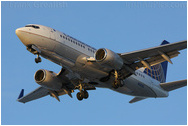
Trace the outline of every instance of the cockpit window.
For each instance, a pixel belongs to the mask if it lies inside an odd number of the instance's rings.
[[[36,29],[39,29],[41,27],[34,25],[27,25],[24,27],[32,27]]]

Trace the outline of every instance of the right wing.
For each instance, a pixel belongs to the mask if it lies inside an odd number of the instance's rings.
[[[171,91],[182,87],[187,86],[187,79],[184,80],[176,81],[172,82],[164,83],[162,83],[160,85],[163,89],[167,91]]]
[[[40,87],[38,88],[25,96],[23,96],[23,88],[18,99],[16,100],[23,103],[24,103],[37,99],[38,99],[45,96],[49,95],[49,92],[46,88]]]
[[[20,94],[17,100],[18,101],[24,103],[34,100],[44,97],[48,95],[49,95],[55,98],[59,101],[60,101],[59,96],[67,94],[72,98],[72,94],[70,93],[73,93],[77,86],[78,83],[79,85],[79,81],[78,79],[74,80],[77,82],[75,82],[76,84],[73,83],[73,79],[71,82],[68,77],[64,76],[70,72],[66,69],[62,68],[60,72],[57,75],[57,77],[62,79],[64,84],[62,88],[60,90],[56,91],[45,88],[41,86],[25,96],[23,96],[24,94],[24,90],[22,89]],[[93,90],[96,88],[92,85],[88,84],[84,84],[83,87],[83,89],[89,90]]]
[[[64,95],[67,94],[70,96],[72,95],[70,94],[74,91],[73,90],[69,91],[68,89],[64,88],[58,91],[55,91],[49,90],[41,86],[40,87],[36,89],[30,93],[24,96],[23,95],[23,90],[24,92],[23,88],[20,94],[18,99],[16,100],[19,102],[25,103],[30,101],[38,99],[44,97],[48,95],[52,95],[50,96],[54,97],[59,101],[60,101],[58,96]]]

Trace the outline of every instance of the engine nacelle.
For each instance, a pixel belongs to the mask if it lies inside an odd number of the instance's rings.
[[[97,62],[101,65],[108,68],[113,69],[114,69],[118,70],[122,68],[123,64],[123,59],[116,53],[108,49],[102,48],[100,49],[98,49],[95,54],[95,58],[96,62]]]
[[[39,70],[35,73],[34,78],[37,84],[38,84],[46,88],[54,90],[58,90],[62,88],[62,84],[61,80],[57,77],[57,74],[52,71],[44,70],[45,69],[41,69]]]

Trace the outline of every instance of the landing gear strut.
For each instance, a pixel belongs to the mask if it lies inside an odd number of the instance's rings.
[[[112,85],[113,88],[116,89],[119,87],[122,87],[123,85],[123,84],[122,80],[119,80],[118,78],[119,76],[117,71],[115,69],[114,73],[114,77],[115,79]]]
[[[114,81],[112,85],[113,88],[116,89],[119,87],[122,87],[123,86],[123,82],[120,80],[116,80],[118,81]]]
[[[38,63],[40,63],[42,61],[40,57],[39,58],[39,54],[37,54],[37,58],[35,58],[35,62]]]

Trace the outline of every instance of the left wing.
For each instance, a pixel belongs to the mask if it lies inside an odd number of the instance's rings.
[[[150,69],[150,65],[151,66],[158,64],[162,62],[167,61],[171,63],[172,63],[170,59],[175,57],[178,56],[180,50],[187,48],[187,40],[182,41],[169,44],[162,45],[155,47],[142,50],[134,51],[132,52],[119,54],[122,59],[124,60],[125,64],[130,65],[128,66],[135,70],[142,67],[146,67]],[[165,40],[162,42],[166,42]]]

